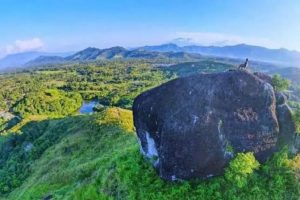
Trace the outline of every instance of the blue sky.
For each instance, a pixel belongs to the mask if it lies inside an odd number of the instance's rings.
[[[206,45],[227,45],[241,43],[246,43],[274,48],[282,47],[300,50],[300,0],[294,0],[0,0],[0,56],[7,54],[32,50],[53,51],[75,51],[90,46],[102,48],[118,45],[127,47],[131,47],[149,44],[158,44],[171,41],[176,38],[190,38],[191,42]]]

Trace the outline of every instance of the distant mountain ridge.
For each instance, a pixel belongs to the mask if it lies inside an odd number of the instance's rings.
[[[154,46],[147,46],[137,48],[143,50],[163,52],[168,51],[179,52],[194,53],[198,53],[203,55],[214,56],[226,57],[235,58],[248,58],[254,60],[264,61],[271,62],[280,62],[290,64],[296,64],[300,63],[300,52],[290,50],[281,48],[282,49],[270,49],[263,47],[244,44],[240,44],[231,46],[225,46],[221,47],[217,46],[203,46],[195,45],[183,46],[181,47],[172,43],[168,43],[170,44],[166,44]]]
[[[173,43],[168,43],[166,44],[150,46],[146,46],[137,48],[139,50],[149,51],[166,52],[183,52],[184,50],[183,48]]]
[[[55,64],[62,63],[66,60],[65,59],[64,57],[56,56],[40,56],[34,59],[29,61],[30,62],[25,63],[26,66],[36,65],[37,64],[42,65],[52,63],[57,63]]]
[[[117,46],[105,49],[100,49],[92,47],[89,47],[83,50],[69,56],[65,57],[56,57],[45,56],[39,57],[30,61],[25,65],[37,65],[57,63],[65,62],[86,61],[106,60],[117,59],[199,59],[203,57],[200,54],[180,52],[158,52],[142,50],[143,49],[128,50],[122,47]]]
[[[48,57],[57,56],[61,57],[70,55],[71,54],[70,52],[64,53],[57,53],[39,52],[25,52],[23,53],[11,54],[1,59],[0,60],[0,69],[18,68],[21,67],[32,60],[33,60],[39,57]]]
[[[179,46],[173,43],[164,44],[153,46],[147,46],[136,48],[141,50],[150,51],[163,52],[170,51],[175,52],[198,53],[203,55],[224,57],[237,58],[248,58],[254,60],[272,62],[277,62],[291,64],[300,64],[300,52],[290,50],[281,48],[282,49],[270,49],[263,47],[244,44],[240,44],[231,46],[225,46],[221,47],[217,46],[205,46],[195,45],[183,46]]]
[[[278,64],[294,66],[300,65],[300,52],[287,50],[288,49],[269,49],[264,47],[242,44],[231,46],[225,46],[221,47],[217,46],[201,46],[197,45],[181,46],[172,43],[162,44],[163,45],[145,46],[131,49],[127,49],[119,46],[103,49],[92,47],[90,47],[75,53],[54,53],[30,52],[10,55],[0,60],[0,70],[30,66],[35,66],[49,64],[55,64],[67,62],[95,61],[100,60],[123,59],[174,59],[191,60],[200,59],[204,56],[209,56],[244,59],[247,58],[258,61],[270,62]]]

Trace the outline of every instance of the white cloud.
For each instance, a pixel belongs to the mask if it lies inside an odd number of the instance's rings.
[[[30,38],[32,39],[24,40],[17,40],[12,44],[7,45],[3,48],[0,48],[0,57],[6,56],[6,55],[10,54],[26,52],[31,51],[38,50],[44,47],[44,45],[43,41],[39,38]]]
[[[277,48],[277,46],[273,44],[273,42],[268,39],[264,38],[250,37],[244,37],[236,35],[225,34],[221,33],[205,32],[178,32],[174,34],[173,38],[178,38],[180,43],[184,43],[186,40],[186,43],[195,44],[199,44],[207,46],[211,45],[218,46],[232,45],[244,43],[252,45],[267,46],[265,47]]]

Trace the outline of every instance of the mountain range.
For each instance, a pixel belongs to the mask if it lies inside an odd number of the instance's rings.
[[[170,59],[193,60],[201,59],[204,56],[208,56],[232,58],[236,58],[243,59],[248,58],[252,60],[270,62],[283,65],[296,66],[300,64],[300,52],[287,50],[288,49],[269,49],[264,47],[242,44],[231,46],[225,46],[221,47],[217,46],[203,46],[197,45],[181,46],[171,43],[153,46],[146,46],[134,48],[129,50],[122,47],[113,47],[105,49],[101,49],[90,47],[75,53],[56,53],[34,52],[30,52],[10,55],[0,60],[0,69],[7,69],[30,66],[35,66],[47,64],[54,64],[68,62],[95,61],[98,60],[123,59]]]
[[[72,53],[73,52],[59,53],[40,52],[25,52],[23,53],[11,54],[1,59],[0,60],[0,69],[17,68],[24,66],[27,63],[39,57],[48,57],[57,56],[61,57],[71,55]]]
[[[263,47],[244,44],[240,44],[231,46],[225,46],[221,47],[217,46],[201,46],[197,45],[183,46],[179,46],[172,43],[160,45],[154,46],[146,46],[138,48],[148,51],[167,52],[174,52],[199,53],[200,54],[210,56],[226,57],[233,58],[248,58],[252,60],[271,62],[274,62],[291,65],[300,65],[300,52],[296,51],[292,51],[284,48],[278,49],[271,49]]]
[[[90,47],[71,55],[66,57],[50,56],[41,56],[25,64],[28,66],[35,66],[45,64],[55,63],[68,62],[73,62],[92,61],[100,60],[123,59],[173,59],[192,60],[199,59],[202,57],[200,54],[180,52],[160,52],[148,51],[141,49],[128,50],[122,47],[114,47],[105,49],[101,49]]]

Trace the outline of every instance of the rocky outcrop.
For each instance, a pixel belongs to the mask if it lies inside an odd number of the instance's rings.
[[[272,84],[272,77],[269,76],[269,75],[259,72],[254,72],[254,75],[260,79],[270,84]]]
[[[281,92],[277,92],[275,93],[276,99],[276,109],[277,117],[280,129],[279,136],[278,145],[282,146],[287,144],[290,148],[294,148],[295,138],[295,126],[293,122],[292,116],[292,112],[290,108],[287,104],[287,96]]]
[[[285,143],[290,143],[293,129],[293,124],[287,116],[291,114],[285,102],[284,97],[279,99],[277,107],[275,94],[272,85],[261,78],[246,71],[228,71],[228,72],[209,74],[199,74],[183,78],[176,79],[143,93],[136,98],[133,106],[134,122],[142,152],[153,164],[162,178],[169,180],[199,178],[203,178],[221,174],[236,152],[253,152],[258,160],[263,162],[278,149],[279,140]]]

